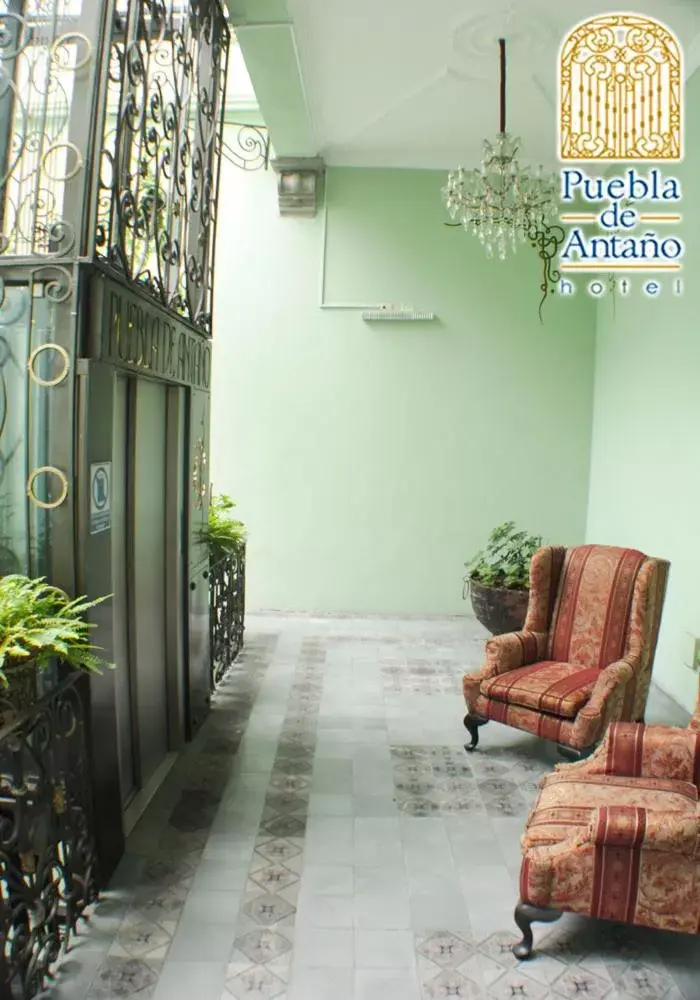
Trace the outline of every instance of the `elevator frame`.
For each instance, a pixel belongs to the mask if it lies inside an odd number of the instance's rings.
[[[103,411],[119,372],[187,390],[187,411],[169,424],[166,461],[181,461],[185,470],[179,494],[168,495],[163,515],[169,564],[180,568],[166,584],[169,746],[177,752],[207,716],[209,689],[208,614],[206,552],[198,534],[207,517],[209,394],[217,198],[230,32],[219,0],[7,0],[0,15],[6,40],[0,59],[5,87],[0,93],[0,343],[10,352],[24,330],[26,397],[23,452],[0,452],[0,480],[13,460],[25,470],[21,496],[14,473],[12,502],[26,525],[26,547],[16,555],[22,571],[43,576],[69,592],[97,596],[112,593],[111,530],[92,531],[90,468],[111,461],[112,421],[96,421],[90,415]],[[123,852],[124,830],[120,786],[114,673],[90,678],[91,756],[98,851],[104,878],[110,875]],[[108,600],[90,614],[107,661],[113,658],[114,603]],[[3,325],[3,310],[14,296],[24,302],[25,327]],[[3,370],[0,383],[5,411],[12,403],[12,383]],[[171,529],[183,510],[185,534]]]

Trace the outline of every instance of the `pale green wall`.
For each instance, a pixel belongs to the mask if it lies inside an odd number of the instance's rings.
[[[250,608],[392,613],[460,613],[463,564],[495,524],[510,518],[558,543],[579,543],[584,535],[590,449],[594,312],[591,300],[549,302],[543,327],[537,316],[539,269],[535,255],[524,248],[513,263],[489,262],[475,239],[442,225],[441,174],[410,171],[332,170],[329,179],[327,300],[403,303],[438,313],[439,323],[365,325],[357,312],[319,309],[323,214],[312,220],[279,219],[274,175],[241,173],[224,163],[219,212],[212,437],[213,488],[237,497],[241,516],[249,523],[248,604]]]
[[[681,298],[667,291],[651,301],[637,290],[617,302],[614,316],[610,301],[599,305],[593,442],[587,536],[590,541],[636,546],[647,553],[669,558],[672,565],[654,676],[660,687],[690,710],[697,692],[697,678],[683,663],[687,643],[684,633],[700,636],[700,517],[700,264],[697,257],[700,252],[700,117],[686,113],[686,146],[684,163],[663,170],[680,178],[683,186],[682,225],[673,229],[681,233],[687,248],[683,274],[685,290]],[[700,74],[696,73],[686,88],[686,109],[700,107]],[[659,280],[669,288],[671,278]]]

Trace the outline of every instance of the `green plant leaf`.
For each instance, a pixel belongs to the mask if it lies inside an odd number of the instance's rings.
[[[44,578],[33,579],[15,574],[0,578],[0,685],[8,686],[8,676],[13,668],[33,662],[38,670],[44,669],[52,659],[59,658],[74,668],[94,671],[109,666],[98,654],[98,648],[91,643],[90,636],[95,624],[85,620],[84,614],[108,598],[92,600],[82,597],[71,599],[61,590],[47,583]]]
[[[229,496],[222,494],[212,496],[209,507],[208,525],[200,532],[201,539],[208,545],[211,559],[215,561],[228,554],[235,554],[241,551],[247,538],[247,530],[245,524],[232,516],[231,512],[236,506]]]
[[[488,538],[486,547],[464,565],[468,571],[467,578],[480,582],[487,586],[524,590],[529,588],[529,572],[532,556],[542,544],[542,536],[530,535],[525,531],[518,529],[514,521],[508,521],[494,528]]]

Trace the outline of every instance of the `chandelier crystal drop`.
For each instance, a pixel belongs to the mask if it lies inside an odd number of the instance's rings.
[[[521,166],[517,159],[521,141],[506,131],[506,104],[505,100],[506,68],[505,39],[499,39],[500,61],[500,129],[494,142],[484,141],[481,167],[465,171],[462,167],[450,173],[443,194],[445,204],[452,219],[461,223],[466,231],[476,235],[485,248],[487,255],[503,259],[532,233],[548,223],[558,212],[559,181],[556,175],[546,173],[541,165],[534,171],[528,166]]]

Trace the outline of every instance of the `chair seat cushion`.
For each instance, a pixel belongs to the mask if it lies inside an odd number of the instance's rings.
[[[522,842],[524,849],[561,843],[585,832],[596,809],[603,806],[632,806],[646,809],[695,815],[698,801],[698,789],[694,784],[673,779],[626,777],[612,775],[588,774],[575,768],[565,768],[560,772],[556,772],[545,779],[535,806],[530,816]]]
[[[481,693],[490,699],[550,714],[567,719],[573,719],[589,698],[600,672],[597,668],[585,668],[572,663],[549,661],[542,661],[534,664],[509,671],[490,678],[481,684]]]

